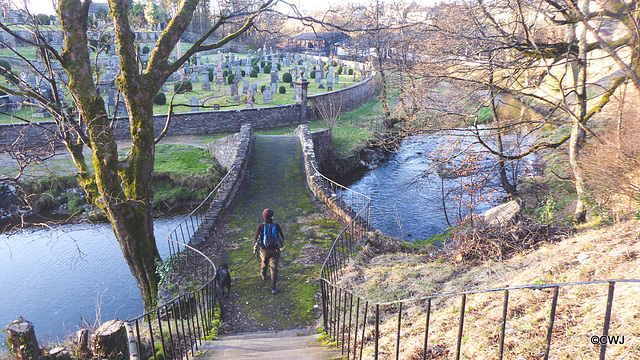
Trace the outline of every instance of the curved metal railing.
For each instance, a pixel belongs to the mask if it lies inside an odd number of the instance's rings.
[[[509,308],[511,294],[517,294],[516,299],[530,295],[544,298],[548,313],[546,324],[538,335],[537,344],[541,351],[538,358],[549,359],[554,339],[559,342],[557,333],[563,330],[554,328],[559,306],[571,307],[559,301],[560,290],[567,294],[569,288],[587,287],[592,296],[600,296],[604,304],[600,323],[594,323],[596,317],[589,315],[591,333],[583,337],[576,337],[580,343],[575,346],[595,346],[590,351],[605,360],[608,344],[624,344],[624,334],[609,335],[616,284],[629,284],[638,288],[640,280],[606,280],[558,284],[527,285],[450,293],[386,302],[371,300],[337,284],[350,258],[366,240],[365,233],[369,218],[370,198],[364,206],[360,206],[354,218],[336,238],[320,272],[323,319],[325,330],[340,348],[347,359],[363,359],[364,348],[368,346],[369,358],[400,359],[402,349],[411,348],[413,352],[403,354],[403,358],[428,359],[453,352],[458,360],[465,352],[463,341],[472,337],[474,332],[464,327],[473,327],[473,323],[479,319],[486,320],[489,316],[482,311],[475,315],[467,305],[468,299],[478,299],[484,294],[502,294],[502,310],[499,315],[492,314],[490,322],[494,327],[486,336],[491,336],[488,346],[482,348],[483,354],[493,354],[486,358],[502,359],[505,352],[505,340],[510,336],[506,331],[507,322],[517,323],[518,310]],[[457,336],[444,339],[441,324],[432,319],[439,305],[460,298],[458,318],[449,323],[451,332],[457,332]],[[423,317],[424,330],[415,330],[416,311],[421,312]],[[414,305],[413,315],[409,317],[402,312],[409,304]],[[433,341],[433,327],[440,331],[437,341]],[[555,347],[565,347],[566,344],[558,343]],[[532,335],[531,343],[536,341]],[[522,305],[511,305],[516,308]]]
[[[342,205],[357,214],[361,220],[368,224],[370,214],[371,198],[368,196],[348,188],[324,176],[316,167],[314,163],[310,163],[312,169],[318,176],[321,181],[324,188],[329,190],[335,197],[331,200],[338,206]]]
[[[181,289],[175,297],[153,309],[133,319],[127,321],[129,334],[130,348],[130,359],[187,359],[197,351],[202,339],[212,334],[215,324],[217,303],[215,278],[216,266],[205,254],[188,243],[203,229],[202,225],[209,220],[207,214],[211,208],[212,201],[232,172],[232,168],[196,209],[191,212],[171,233],[168,238],[170,256],[164,265],[165,286],[180,285]]]

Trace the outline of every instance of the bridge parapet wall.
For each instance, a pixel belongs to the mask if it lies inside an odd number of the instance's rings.
[[[302,149],[302,153],[306,179],[308,187],[315,196],[320,199],[333,211],[348,222],[350,222],[355,218],[356,214],[338,195],[327,182],[320,172],[317,170],[319,166],[316,157],[314,142],[314,136],[310,131],[308,125],[300,125],[295,132],[300,141]],[[322,134],[316,134],[316,138],[322,138]]]
[[[249,124],[244,124],[238,133],[219,140],[209,145],[210,149],[215,148],[220,155],[219,162],[221,158],[228,168],[229,174],[219,186],[218,191],[213,198],[203,221],[196,232],[191,239],[190,244],[194,246],[199,244],[206,240],[213,232],[218,224],[218,220],[223,213],[229,206],[235,198],[237,192],[245,178],[251,157],[254,140],[253,126]],[[213,150],[211,155],[216,156]]]

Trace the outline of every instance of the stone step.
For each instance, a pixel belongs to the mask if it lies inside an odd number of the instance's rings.
[[[250,359],[281,360],[285,359],[316,360],[337,359],[341,358],[340,350],[333,350],[323,346],[317,341],[320,336],[315,330],[309,329],[308,330],[252,333],[247,334],[220,336],[216,341],[205,341],[199,348],[201,354],[195,358],[204,360],[223,359],[228,360],[243,359]]]

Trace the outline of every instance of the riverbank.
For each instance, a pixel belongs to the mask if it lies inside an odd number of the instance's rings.
[[[69,154],[62,152],[44,161],[40,164],[28,167],[17,183],[5,182],[0,188],[0,232],[5,232],[38,223],[60,224],[84,221],[105,222],[105,218],[100,211],[86,201],[84,191],[80,188],[75,176],[77,169],[73,163]],[[205,149],[207,138],[182,136],[170,138],[156,147],[154,173],[154,195],[153,204],[155,217],[164,216],[178,212],[183,208],[199,204],[223,177],[226,172],[216,160],[212,158]],[[19,164],[13,163],[8,156],[0,156],[0,176],[12,177],[19,171]],[[122,143],[120,149],[122,156],[128,151],[126,143]]]
[[[501,261],[495,258],[482,261],[457,261],[455,257],[442,254],[424,247],[410,247],[391,239],[380,237],[372,241],[351,260],[339,282],[344,287],[373,301],[390,302],[401,299],[418,299],[429,295],[536,284],[577,283],[613,279],[640,279],[640,221],[632,220],[608,226],[585,228],[573,236],[550,242],[545,239],[527,249],[522,248]],[[601,347],[591,342],[589,337],[601,334],[607,300],[608,283],[597,285],[586,284],[561,288],[557,306],[550,358],[597,358]],[[537,358],[544,350],[553,290],[514,290],[510,291],[505,345],[506,357],[516,359]],[[465,355],[477,359],[495,358],[499,333],[505,292],[473,294],[467,297],[462,348]],[[617,283],[609,335],[625,336],[626,343],[608,347],[607,355],[611,358],[640,359],[640,346],[635,340],[640,310],[636,304],[640,289],[637,283]],[[431,304],[428,353],[436,359],[455,352],[460,312],[460,296],[435,298]],[[426,301],[406,300],[403,309],[403,323],[408,324],[401,332],[401,358],[412,358],[421,352],[425,331]],[[397,306],[383,312],[381,317],[379,346],[381,350],[380,358],[393,358],[397,339]],[[365,336],[365,357],[373,355],[372,327],[368,327]]]

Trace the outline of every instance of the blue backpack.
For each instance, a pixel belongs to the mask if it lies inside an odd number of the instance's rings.
[[[268,249],[273,249],[278,248],[278,243],[276,225],[275,223],[264,223],[263,226],[264,230],[263,243],[264,247]]]

